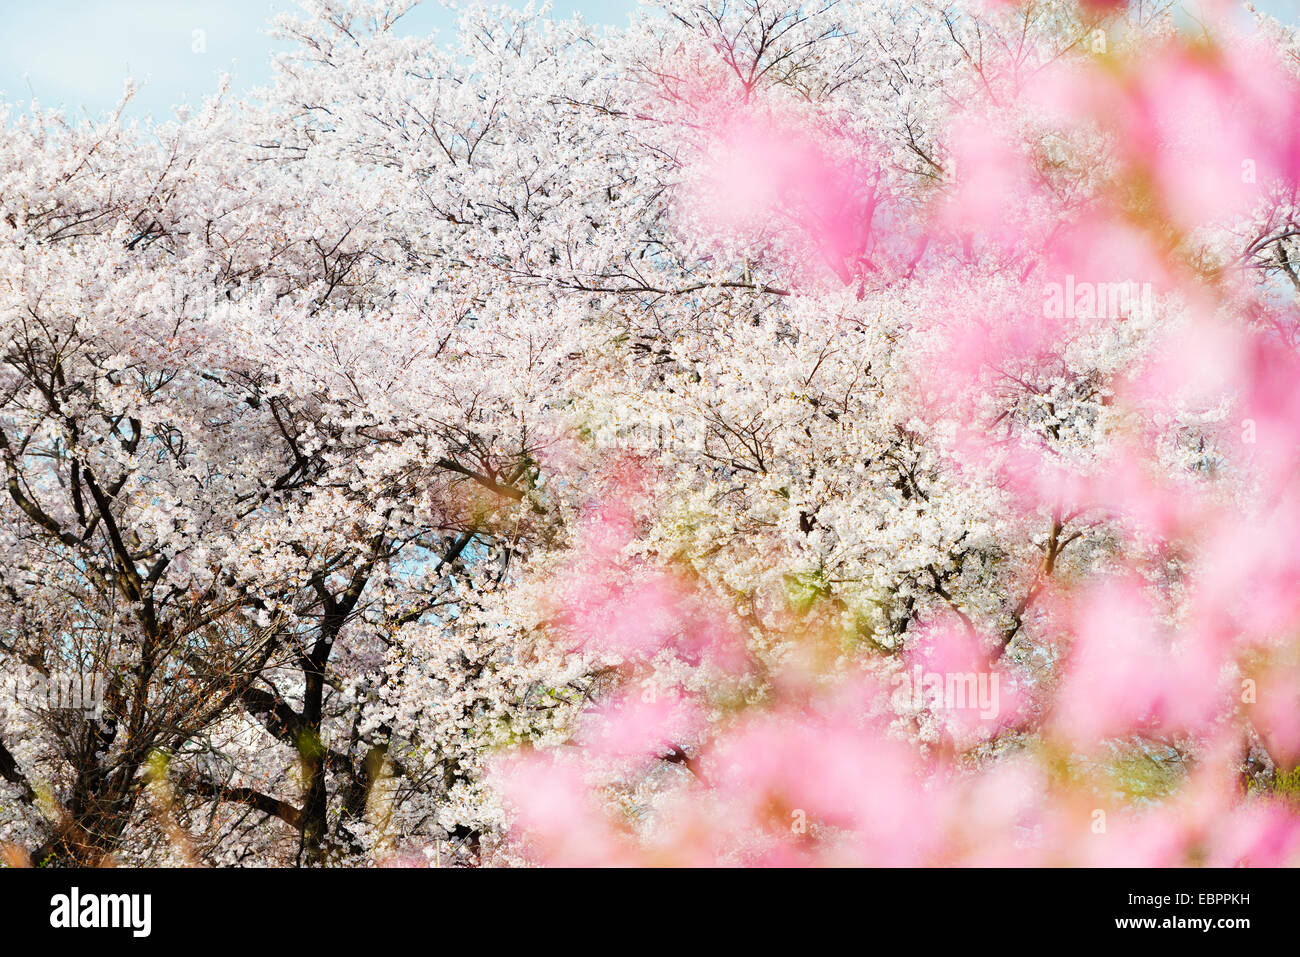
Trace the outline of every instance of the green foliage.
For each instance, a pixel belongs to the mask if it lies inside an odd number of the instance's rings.
[[[1260,776],[1251,781],[1250,790],[1256,793],[1269,794],[1281,800],[1294,808],[1300,808],[1300,766],[1287,770],[1276,769],[1271,776]]]
[[[1120,755],[1109,766],[1110,779],[1116,789],[1132,800],[1157,800],[1170,794],[1177,788],[1184,774],[1179,764],[1161,759],[1151,753],[1139,752]]]
[[[799,614],[807,614],[817,602],[829,596],[832,590],[823,570],[819,568],[810,571],[784,575],[787,600],[791,608]]]
[[[309,728],[302,731],[296,739],[296,747],[303,760],[310,763],[320,760],[325,755],[325,748],[319,734],[314,730]]]

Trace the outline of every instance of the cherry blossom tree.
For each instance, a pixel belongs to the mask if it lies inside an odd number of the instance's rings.
[[[13,862],[348,865],[396,863],[1294,863],[1300,702],[1296,698],[1296,327],[1300,80],[1295,36],[1267,18],[1242,26],[1225,4],[1192,34],[1164,3],[663,0],[616,31],[541,11],[469,8],[452,43],[404,35],[405,0],[310,0],[274,25],[286,46],[273,85],[242,101],[223,90],[195,113],[144,129],[118,115],[75,124],[36,105],[7,114],[0,157],[0,660],[10,693],[0,703],[0,836]],[[50,694],[71,676],[90,699]]]

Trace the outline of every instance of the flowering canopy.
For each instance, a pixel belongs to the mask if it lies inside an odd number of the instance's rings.
[[[1300,46],[1291,32],[1217,4],[1194,33],[1147,3],[662,0],[616,31],[527,11],[470,9],[454,45],[401,35],[407,0],[311,0],[276,25],[290,45],[271,88],[142,130],[119,116],[76,124],[37,106],[7,115],[0,154],[0,658],[11,693],[0,700],[0,837],[14,862],[745,864],[1286,864],[1300,858],[1300,398]],[[50,695],[69,674],[91,695]]]

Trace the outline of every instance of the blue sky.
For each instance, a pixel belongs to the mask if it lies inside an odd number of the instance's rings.
[[[84,108],[95,114],[112,108],[120,97],[126,76],[133,76],[141,88],[131,111],[133,116],[169,119],[172,105],[184,102],[197,104],[215,90],[219,73],[230,72],[235,91],[247,90],[267,82],[271,75],[268,60],[276,46],[265,30],[273,14],[297,9],[296,0],[0,0],[0,91],[9,102],[29,102],[34,95],[45,107],[61,106],[73,112]],[[589,22],[623,25],[637,0],[555,0],[556,15],[582,14]],[[449,36],[455,31],[456,13],[435,0],[426,0],[401,21],[403,33],[427,35],[435,30]]]
[[[274,47],[264,28],[273,12],[295,8],[294,0],[0,0],[0,90],[9,101],[29,102],[33,95],[46,107],[61,106],[75,113],[84,108],[95,115],[114,106],[129,74],[143,86],[131,114],[169,119],[174,103],[197,103],[214,90],[219,72],[230,72],[237,92],[265,83],[270,77],[268,59]],[[592,23],[623,24],[636,5],[635,0],[555,0],[556,13],[580,12]],[[405,32],[454,31],[455,15],[436,0],[427,0],[403,20]],[[1289,23],[1300,22],[1300,0],[1256,0],[1257,7]],[[202,36],[204,52],[195,52],[196,38]]]

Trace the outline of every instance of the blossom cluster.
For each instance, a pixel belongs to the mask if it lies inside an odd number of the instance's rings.
[[[1300,398],[1300,40],[1277,22],[1213,2],[1193,31],[1175,9],[1075,0],[656,0],[619,30],[552,18],[547,10],[469,7],[452,42],[404,33],[409,0],[309,0],[274,24],[285,46],[270,87],[142,127],[117,115],[74,122],[37,104],[7,109],[0,136],[0,670],[21,690],[72,674],[96,690],[92,710],[24,691],[0,698],[0,851],[18,863],[397,864],[1291,864],[1300,856]]]

